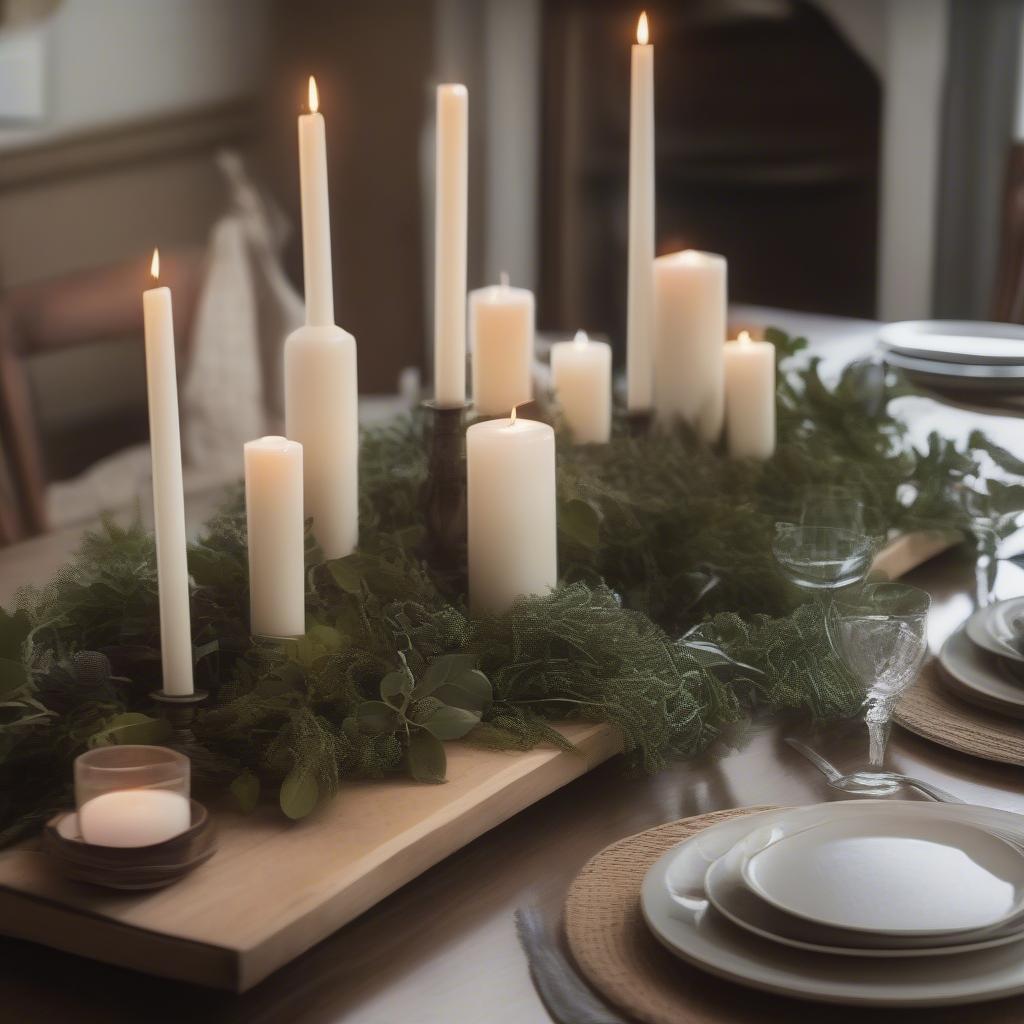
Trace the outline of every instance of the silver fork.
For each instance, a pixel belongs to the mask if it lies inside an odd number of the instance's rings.
[[[864,795],[864,788],[858,783],[853,775],[843,773],[826,759],[801,741],[792,737],[786,737],[785,742],[812,763],[825,776],[829,786],[843,792]],[[965,802],[952,794],[930,783],[900,773],[887,772],[879,774],[889,781],[909,786],[919,791],[937,802],[960,804]]]

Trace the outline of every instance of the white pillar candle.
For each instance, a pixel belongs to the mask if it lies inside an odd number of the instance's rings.
[[[305,633],[304,520],[303,507],[303,456],[301,444],[283,437],[267,436],[244,444],[246,513],[247,519],[251,631],[254,635],[275,636],[299,636]]]
[[[637,43],[632,46],[631,63],[629,184],[627,331],[627,403],[630,410],[649,410],[653,403],[654,290],[652,264],[655,254],[655,157],[654,134],[654,48],[648,41],[648,20],[645,12],[640,15],[637,30]]]
[[[163,690],[166,694],[180,696],[192,694],[194,688],[184,501],[171,292],[165,285],[146,290],[143,294],[145,349],[154,506],[155,535],[160,622]],[[159,279],[159,255],[155,250],[150,268],[154,281]]]
[[[309,113],[299,115],[298,122],[299,159],[306,318],[307,325],[333,326],[334,318],[331,241],[326,150],[325,120],[318,109],[319,101],[315,79],[310,75],[308,87]]]
[[[655,409],[658,422],[666,426],[680,418],[691,425],[704,440],[713,444],[721,435],[724,413],[724,376],[723,349],[726,338],[727,264],[723,256],[692,250],[685,250],[654,259],[655,309]]]
[[[460,406],[466,401],[465,368],[468,166],[468,92],[463,84],[442,84],[437,87],[436,112],[435,249],[435,401],[442,406]]]
[[[770,342],[752,340],[747,331],[742,331],[737,341],[727,342],[724,349],[726,400],[726,433],[729,454],[734,458],[768,459],[774,453],[776,442],[776,406],[775,349]]]
[[[110,791],[95,797],[83,804],[78,811],[79,831],[86,842],[94,845],[125,848],[150,846],[170,839],[186,831],[191,826],[191,809],[189,799],[179,793],[158,789],[125,789]]]
[[[576,443],[608,443],[611,430],[611,349],[607,343],[590,341],[585,331],[579,330],[572,341],[557,342],[552,346],[551,355],[552,382],[562,413]]]
[[[532,375],[534,353],[535,309],[534,294],[526,289],[509,287],[507,275],[502,274],[501,284],[472,291],[469,296],[469,330],[473,375],[473,400],[477,414],[488,416],[506,415],[514,406],[531,401],[533,396]]]
[[[546,593],[557,584],[556,478],[554,430],[547,424],[514,417],[476,423],[467,429],[469,594],[472,608],[476,613],[503,612],[520,596]]]
[[[313,518],[313,533],[328,559],[350,555],[358,541],[358,391],[355,337],[333,323],[333,295],[331,285],[330,234],[323,118],[317,111],[316,85],[310,78],[310,103],[313,113],[299,116],[301,197],[306,275],[306,324],[289,335],[285,347],[285,405],[286,435],[302,445],[305,515]]]

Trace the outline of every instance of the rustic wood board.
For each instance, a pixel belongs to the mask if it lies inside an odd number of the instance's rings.
[[[576,754],[546,747],[523,753],[488,751],[461,744],[448,744],[448,783],[434,786],[399,780],[351,784],[309,819],[291,824],[270,807],[247,817],[229,812],[217,813],[218,853],[192,875],[164,890],[139,895],[115,893],[60,878],[33,841],[0,854],[0,929],[1,933],[140,971],[243,992],[471,840],[620,751],[620,735],[610,726],[574,724],[560,727],[579,750]]]

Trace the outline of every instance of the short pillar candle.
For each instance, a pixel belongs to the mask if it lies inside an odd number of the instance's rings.
[[[500,284],[471,291],[469,298],[469,334],[472,365],[473,402],[477,413],[486,416],[506,416],[512,407],[531,401],[533,397],[532,374],[534,353],[535,307],[534,294],[527,289],[511,287],[504,273]]]
[[[747,331],[742,331],[737,340],[725,344],[726,432],[729,455],[734,458],[768,459],[774,454],[776,443],[776,391],[775,348],[770,342],[752,340]]]
[[[554,343],[551,352],[551,366],[553,387],[566,424],[575,443],[608,443],[611,430],[611,350],[608,344],[589,340],[586,331],[577,331],[574,340]]]
[[[478,422],[466,430],[469,594],[473,613],[502,613],[520,596],[545,594],[557,584],[556,465],[554,430],[547,424],[515,417],[514,409],[511,418]]]
[[[246,513],[247,517],[251,631],[255,635],[288,637],[305,633],[305,597],[303,483],[303,451],[300,443],[277,436],[268,436],[244,444]]]

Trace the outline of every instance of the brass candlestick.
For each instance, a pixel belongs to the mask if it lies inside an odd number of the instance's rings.
[[[459,582],[464,580],[466,572],[466,472],[464,422],[466,404],[443,406],[431,400],[423,403],[429,419],[427,431],[428,458],[427,475],[422,491],[427,536],[425,554],[432,567]]]
[[[169,694],[162,690],[155,690],[150,693],[150,697],[156,704],[158,714],[172,725],[173,739],[169,745],[178,748],[186,748],[197,741],[191,727],[199,705],[209,697],[208,691],[198,690],[191,694],[179,695]]]

